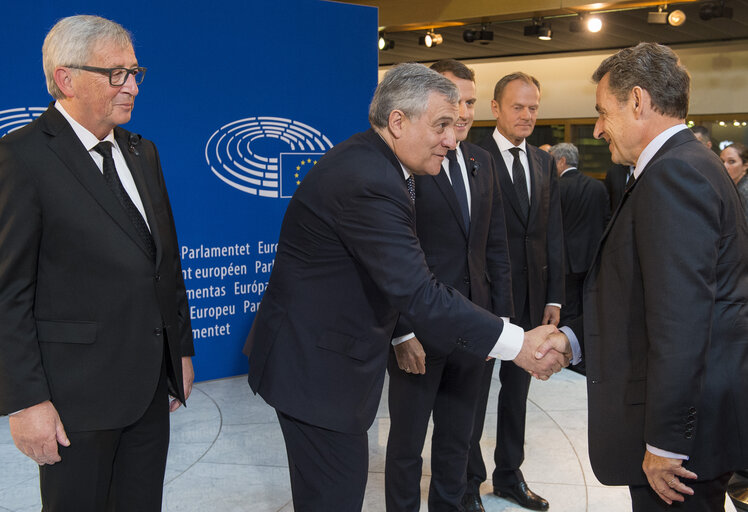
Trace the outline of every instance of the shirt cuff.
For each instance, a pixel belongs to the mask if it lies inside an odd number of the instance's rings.
[[[647,451],[655,455],[662,457],[676,459],[685,460],[689,460],[689,456],[666,451],[652,446],[648,444],[646,444]]]
[[[493,349],[489,352],[489,356],[495,359],[504,360],[513,360],[519,353],[522,348],[524,341],[524,330],[520,327],[513,324],[505,320],[502,331]]]
[[[392,346],[396,346],[403,342],[415,337],[415,334],[412,332],[410,333],[399,337],[393,338],[391,342]]]
[[[562,308],[562,304],[558,303],[547,303],[546,306],[551,306],[558,307],[560,309]]]
[[[582,357],[581,348],[578,340],[575,334],[571,328],[567,326],[563,326],[558,329],[565,334],[569,340],[572,351],[572,359],[570,363],[575,365],[580,363],[582,361]]]

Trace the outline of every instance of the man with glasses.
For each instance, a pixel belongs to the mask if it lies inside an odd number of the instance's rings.
[[[169,414],[189,397],[193,378],[191,329],[174,224],[155,145],[117,126],[128,122],[146,69],[138,66],[128,31],[116,23],[94,16],[74,16],[60,20],[47,35],[42,50],[48,90],[56,100],[39,119],[0,140],[0,346],[0,414],[10,414],[10,431],[17,447],[39,465],[43,510],[73,510],[80,512],[110,510],[160,511],[169,432]]]

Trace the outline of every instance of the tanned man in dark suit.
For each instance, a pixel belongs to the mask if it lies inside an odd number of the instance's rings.
[[[474,118],[475,86],[473,71],[457,60],[443,60],[430,67],[454,82],[460,92],[459,113],[455,126],[457,150],[449,150],[438,176],[416,176],[416,231],[430,269],[440,281],[451,286],[478,305],[508,320],[513,315],[511,295],[511,275],[501,194],[492,158],[486,151],[465,141]],[[390,425],[385,470],[385,493],[387,511],[416,511],[420,509],[422,460],[421,455],[432,410],[434,427],[431,448],[431,478],[428,501],[429,511],[458,510],[466,487],[465,473],[475,411],[485,361],[458,350],[448,354],[425,352],[406,318],[402,316],[395,330],[396,341],[388,360]]]
[[[515,316],[511,320],[526,329],[545,324],[558,325],[564,293],[563,240],[558,178],[553,159],[548,153],[528,144],[525,139],[533,132],[540,100],[540,86],[536,79],[524,73],[517,72],[506,76],[497,82],[491,104],[497,124],[492,136],[479,143],[493,156],[499,177],[499,183],[503,198],[512,273],[512,284]],[[524,458],[526,404],[531,375],[510,361],[502,362],[499,374],[501,389],[499,396],[494,470],[492,480],[495,494],[512,499],[523,507],[546,511],[549,503],[529,489],[520,468]],[[480,448],[487,399],[493,373],[493,360],[486,365],[481,397],[477,408],[467,473],[469,510],[482,510],[479,489],[487,474]]]
[[[685,125],[689,99],[689,75],[670,48],[652,43],[643,43],[608,57],[594,73],[598,118],[594,134],[608,142],[614,162],[635,166],[634,179],[605,232],[585,285],[584,318],[562,328],[572,340],[577,361],[580,356],[576,341],[581,342],[587,367],[590,461],[597,477],[605,485],[629,485],[634,512],[667,510],[692,511],[724,510],[726,485],[733,471],[748,467],[748,410],[745,406],[748,387],[748,229],[736,189],[715,154],[698,141]]]
[[[582,173],[577,167],[579,159],[579,150],[572,143],[558,143],[551,148],[550,153],[554,159],[559,176],[560,197],[562,211],[565,253],[565,303],[561,313],[561,323],[582,315],[582,285],[609,217],[609,200],[604,186],[601,182]]]
[[[405,316],[429,352],[445,355],[458,351],[485,361],[487,356],[513,360],[544,378],[564,366],[566,355],[554,353],[550,359],[536,360],[534,348],[556,327],[546,326],[529,333],[498,318],[436,280],[429,269],[415,231],[415,191],[411,175],[438,175],[448,150],[454,148],[459,92],[449,79],[419,64],[401,64],[388,72],[375,91],[369,114],[372,128],[335,146],[309,171],[291,200],[282,224],[277,254],[268,287],[244,349],[249,358],[249,383],[277,412],[286,444],[295,511],[358,511],[362,506],[368,470],[367,430],[373,422],[380,399],[391,338],[399,315]]]
[[[160,512],[169,434],[169,413],[186,400],[192,386],[192,335],[173,218],[155,145],[117,126],[129,121],[144,69],[138,66],[128,31],[114,22],[94,16],[74,16],[60,20],[47,35],[43,48],[43,62],[49,93],[57,100],[39,119],[0,140],[0,319],[0,414],[10,414],[10,432],[19,449],[39,464],[43,510],[87,512],[138,510]]]

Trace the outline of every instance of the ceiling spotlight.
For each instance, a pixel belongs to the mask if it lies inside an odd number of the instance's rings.
[[[533,25],[528,25],[524,27],[524,36],[535,36],[542,40],[552,40],[552,35],[551,24],[543,22],[541,18],[533,18]]]
[[[430,31],[425,34],[427,35],[419,37],[419,44],[424,45],[429,48],[440,44],[443,42],[443,38],[441,34],[437,34],[432,31]]]
[[[592,16],[586,19],[587,30],[590,32],[595,33],[599,32],[602,28],[603,22],[598,16]]]
[[[702,20],[707,21],[716,18],[725,17],[723,18],[731,19],[733,14],[733,8],[725,6],[725,0],[710,0],[702,3],[699,10],[699,16]]]
[[[667,21],[669,25],[677,27],[683,25],[686,20],[686,15],[682,10],[678,9],[673,11],[668,14]]]
[[[390,39],[385,39],[385,32],[379,32],[378,47],[380,51],[385,51],[391,49],[393,49],[395,45],[395,41]]]
[[[648,12],[647,22],[650,24],[667,24],[667,12],[663,12],[663,6],[659,6],[657,12]]]
[[[544,23],[539,27],[538,34],[538,39],[547,41],[552,39],[552,32],[550,23]]]
[[[471,43],[478,40],[481,44],[489,44],[489,41],[493,41],[494,35],[493,31],[487,29],[487,25],[482,25],[481,30],[477,30],[467,29],[463,32],[463,38],[465,42]]]

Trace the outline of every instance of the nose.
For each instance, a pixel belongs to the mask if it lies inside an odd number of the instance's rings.
[[[460,101],[459,103],[458,112],[458,118],[461,119],[466,119],[467,115],[467,107],[464,101]]]
[[[126,92],[130,94],[134,97],[139,93],[139,89],[134,75],[128,74],[127,78],[124,85],[122,85],[121,90]]]
[[[602,134],[604,133],[603,123],[600,117],[596,120],[596,121],[593,133],[594,139],[598,139],[602,138]]]
[[[442,141],[442,145],[450,149],[456,149],[456,137],[455,132],[453,126],[448,126],[444,131],[444,135]]]

